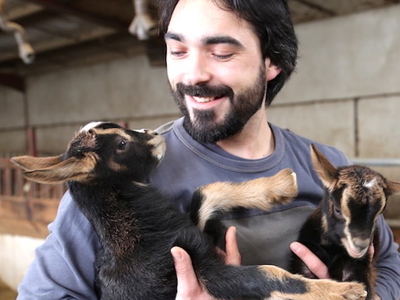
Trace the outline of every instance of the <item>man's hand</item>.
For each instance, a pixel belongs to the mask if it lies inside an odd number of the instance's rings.
[[[178,282],[176,299],[179,300],[197,299],[202,300],[212,300],[213,298],[209,295],[206,292],[200,284],[193,269],[192,263],[189,254],[181,248],[175,247],[171,249],[171,253],[174,259],[175,268],[177,276]],[[227,264],[240,265],[240,255],[237,244],[236,235],[236,230],[234,227],[230,227],[226,234],[226,249],[225,260]]]

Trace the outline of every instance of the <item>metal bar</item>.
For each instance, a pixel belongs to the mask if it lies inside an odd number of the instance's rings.
[[[392,158],[353,158],[349,160],[353,163],[353,164],[371,166],[391,167],[399,167],[400,165],[400,159]]]
[[[297,0],[297,2],[301,3],[304,5],[321,12],[329,16],[336,16],[337,14],[336,12],[329,9],[320,5],[318,5],[314,3],[307,0]]]
[[[400,228],[400,220],[398,219],[385,219],[388,224],[391,228]]]

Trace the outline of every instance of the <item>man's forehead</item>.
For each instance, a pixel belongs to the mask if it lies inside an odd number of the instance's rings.
[[[173,32],[178,32],[180,29],[189,28],[192,30],[196,29],[191,27],[191,24],[207,24],[211,23],[215,26],[219,23],[224,23],[230,20],[234,22],[235,24],[240,25],[244,20],[240,19],[237,15],[230,11],[226,9],[224,9],[213,1],[211,0],[180,0],[177,4],[172,14],[171,19],[169,25]],[[185,20],[184,27],[182,27],[182,24]],[[203,28],[197,28],[201,30]]]
[[[253,35],[254,30],[251,24],[240,18],[232,12],[221,8],[211,0],[181,0],[178,3],[172,15],[165,38],[166,41],[173,40],[185,43],[190,41],[194,41],[203,45],[220,44],[228,44],[238,46],[242,46],[239,41]]]

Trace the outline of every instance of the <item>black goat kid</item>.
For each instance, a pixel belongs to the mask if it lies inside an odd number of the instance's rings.
[[[124,129],[114,123],[90,123],[79,131],[70,143],[66,153],[61,156],[49,158],[20,157],[12,158],[15,163],[24,169],[26,178],[43,183],[54,183],[68,181],[70,192],[74,200],[90,221],[98,234],[101,246],[95,265],[97,277],[96,282],[100,298],[109,300],[136,299],[175,299],[177,282],[170,249],[175,246],[183,247],[191,256],[196,273],[202,286],[214,297],[224,299],[270,299],[326,300],[365,299],[365,291],[363,285],[356,283],[341,283],[329,280],[311,280],[298,275],[294,275],[274,266],[251,266],[241,267],[224,265],[223,260],[214,252],[214,246],[204,234],[192,223],[188,217],[171,207],[160,192],[145,183],[149,175],[157,166],[163,157],[166,147],[162,137],[147,131],[133,131]],[[240,192],[237,197],[234,192],[244,189],[264,197],[252,199],[257,203],[241,203],[245,206],[258,206],[263,202],[265,208],[277,203],[288,202],[297,192],[295,178],[290,170],[283,170],[275,176],[246,183],[233,185],[221,183],[205,188],[203,205],[216,205],[218,210],[218,201],[223,193],[236,205],[241,205]],[[212,208],[203,210],[205,217],[212,215]]]
[[[335,168],[314,145],[311,145],[311,153],[314,167],[325,188],[325,196],[321,203],[301,229],[298,240],[314,252],[328,267],[329,273],[332,278],[341,281],[356,281],[365,284],[368,294],[367,299],[373,299],[373,290],[375,278],[374,264],[379,248],[379,234],[376,228],[376,223],[379,216],[384,210],[388,197],[392,194],[400,193],[400,182],[390,181],[375,171],[365,166],[353,165]],[[298,257],[293,254],[292,272],[304,275],[309,278],[316,278]],[[374,247],[374,256],[372,258],[369,250],[372,243]]]

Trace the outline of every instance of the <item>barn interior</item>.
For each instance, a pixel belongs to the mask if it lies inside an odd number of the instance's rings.
[[[60,200],[65,191],[65,185],[52,186],[30,183],[24,179],[20,170],[10,163],[10,157],[23,154],[38,155],[55,155],[61,153],[74,131],[92,120],[110,120],[131,128],[156,128],[166,122],[181,116],[170,95],[166,74],[164,38],[158,35],[157,4],[151,0],[0,0],[0,267],[0,300],[15,299],[17,287],[34,256],[34,249],[41,244],[49,233],[47,227],[55,218]],[[399,127],[398,116],[400,109],[400,37],[400,0],[290,0],[289,5],[300,43],[299,62],[296,72],[268,110],[269,121],[299,134],[341,149],[352,162],[371,166],[391,179],[400,181]],[[400,240],[400,198],[391,197],[385,215],[398,243]]]

